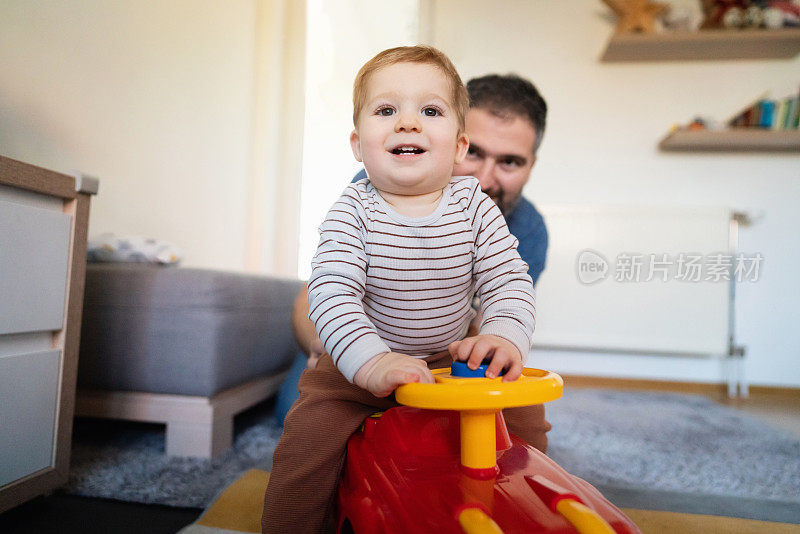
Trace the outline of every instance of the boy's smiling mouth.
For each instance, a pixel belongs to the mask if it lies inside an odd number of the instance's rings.
[[[421,155],[426,151],[422,148],[413,144],[402,144],[396,146],[388,151],[394,155],[405,156]]]

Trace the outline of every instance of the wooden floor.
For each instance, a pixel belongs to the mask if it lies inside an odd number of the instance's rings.
[[[575,376],[564,376],[565,388],[598,388],[622,390],[651,391],[663,391],[687,394],[703,395],[718,403],[751,415],[771,425],[789,431],[800,438],[800,389],[790,388],[750,387],[750,396],[745,399],[728,399],[726,386],[711,384],[657,381]]]

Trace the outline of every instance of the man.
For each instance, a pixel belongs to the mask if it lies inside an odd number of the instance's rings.
[[[544,269],[548,239],[544,220],[534,206],[520,194],[530,176],[545,129],[547,108],[546,103],[532,83],[515,75],[489,75],[470,80],[467,85],[470,101],[470,109],[466,117],[466,130],[470,143],[467,156],[463,162],[455,166],[453,174],[475,176],[479,181],[481,188],[499,207],[505,218],[511,234],[519,240],[518,253],[529,266],[529,272],[534,284]],[[315,366],[324,349],[313,324],[308,318],[309,308],[307,290],[302,289],[294,302],[293,325],[295,336],[300,346],[309,356],[299,355],[281,388],[276,405],[276,415],[282,421],[291,406],[298,396],[298,380],[304,368]],[[352,181],[367,177],[363,170]]]

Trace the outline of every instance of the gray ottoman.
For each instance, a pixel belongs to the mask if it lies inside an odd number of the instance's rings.
[[[167,423],[166,448],[169,455],[214,457],[232,446],[232,416],[275,393],[297,350],[291,327],[292,302],[302,285],[302,281],[211,270],[156,266],[145,264],[88,264],[87,270],[80,349],[76,411],[77,415]]]

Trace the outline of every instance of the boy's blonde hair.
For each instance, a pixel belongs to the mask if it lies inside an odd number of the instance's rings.
[[[459,133],[465,131],[465,119],[469,106],[469,99],[467,91],[455,67],[446,55],[434,47],[423,45],[391,48],[380,52],[361,67],[355,79],[353,90],[353,124],[357,127],[358,117],[366,102],[368,81],[371,74],[381,69],[397,63],[420,63],[432,65],[442,70],[451,83],[452,89],[452,104],[455,110],[459,127]]]

